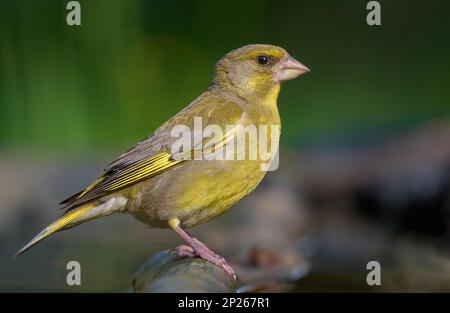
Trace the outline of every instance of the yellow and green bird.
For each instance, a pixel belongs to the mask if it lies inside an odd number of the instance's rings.
[[[254,44],[242,47],[227,54],[216,64],[213,80],[207,90],[181,111],[159,127],[154,133],[120,156],[106,167],[103,174],[94,182],[85,189],[61,202],[64,213],[61,217],[41,231],[16,254],[21,254],[53,233],[71,228],[87,221],[115,213],[128,213],[144,223],[154,227],[169,227],[181,236],[187,243],[176,248],[177,253],[184,257],[199,257],[220,266],[233,277],[234,272],[224,259],[212,251],[204,244],[187,233],[185,229],[208,221],[225,212],[253,190],[267,173],[261,167],[268,159],[262,157],[238,159],[200,158],[186,158],[196,152],[203,151],[204,146],[194,145],[174,151],[173,144],[180,139],[171,133],[176,125],[183,125],[193,130],[195,118],[201,118],[204,127],[215,125],[224,129],[230,125],[238,125],[245,127],[249,125],[264,126],[280,125],[280,119],[277,107],[277,100],[282,82],[295,78],[309,71],[309,69],[289,55],[283,48],[271,45]],[[220,146],[234,138],[235,132],[225,131],[222,137],[214,140],[211,145]],[[246,144],[250,146],[255,139],[247,139]],[[274,157],[272,148],[270,158]]]

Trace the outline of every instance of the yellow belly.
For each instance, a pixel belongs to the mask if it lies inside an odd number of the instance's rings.
[[[172,218],[179,218],[183,227],[191,227],[208,221],[225,212],[254,189],[260,183],[266,172],[260,170],[259,161],[189,161],[159,176],[155,177],[136,186],[135,196],[128,206],[127,211],[143,222],[154,227],[167,227],[167,221]]]
[[[132,214],[141,221],[154,227],[168,227],[167,220],[178,217],[183,227],[191,227],[206,222],[223,213],[256,188],[267,172],[262,169],[262,165],[267,165],[270,160],[257,158],[256,160],[247,158],[243,160],[191,160],[180,163],[179,165],[144,182],[135,187],[136,196],[127,208],[128,212]],[[272,99],[269,105],[265,104],[257,110],[245,112],[240,122],[245,125],[252,123],[256,125],[281,125],[276,107],[276,102]],[[278,146],[279,133],[276,135],[276,146]],[[268,137],[272,136],[269,128]]]

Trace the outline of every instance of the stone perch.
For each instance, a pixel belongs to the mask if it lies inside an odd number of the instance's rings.
[[[166,292],[170,293],[177,292],[200,292],[231,293],[236,292],[236,282],[220,268],[213,264],[198,258],[179,258],[173,251],[167,250],[158,253],[154,255],[141,266],[135,275],[132,286],[132,292],[141,293],[151,293]]]

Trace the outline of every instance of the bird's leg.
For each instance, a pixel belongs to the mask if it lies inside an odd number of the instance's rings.
[[[224,271],[235,279],[236,279],[236,275],[230,265],[228,265],[224,258],[214,252],[207,247],[204,243],[193,237],[189,233],[179,226],[179,219],[175,220],[171,220],[169,224],[173,230],[185,240],[188,245],[182,245],[178,246],[175,250],[177,254],[181,257],[198,257],[214,264],[223,269]]]

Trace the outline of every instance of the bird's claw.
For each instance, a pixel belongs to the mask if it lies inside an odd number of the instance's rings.
[[[193,242],[192,246],[185,245],[181,245],[175,248],[175,252],[178,256],[182,258],[189,257],[198,257],[204,260],[214,264],[222,269],[236,281],[236,275],[232,267],[228,264],[224,258],[212,251],[203,243],[195,238],[193,238]]]
[[[178,257],[182,258],[189,257],[196,257],[196,255],[192,247],[191,247],[187,245],[179,245],[181,246],[177,246],[174,250]]]
[[[233,270],[231,266],[227,263],[225,259],[216,253],[211,250],[202,242],[195,238],[193,238],[193,243],[192,247],[196,255],[202,259],[203,259],[212,263],[221,268],[229,275],[235,280],[236,280],[236,275]]]

